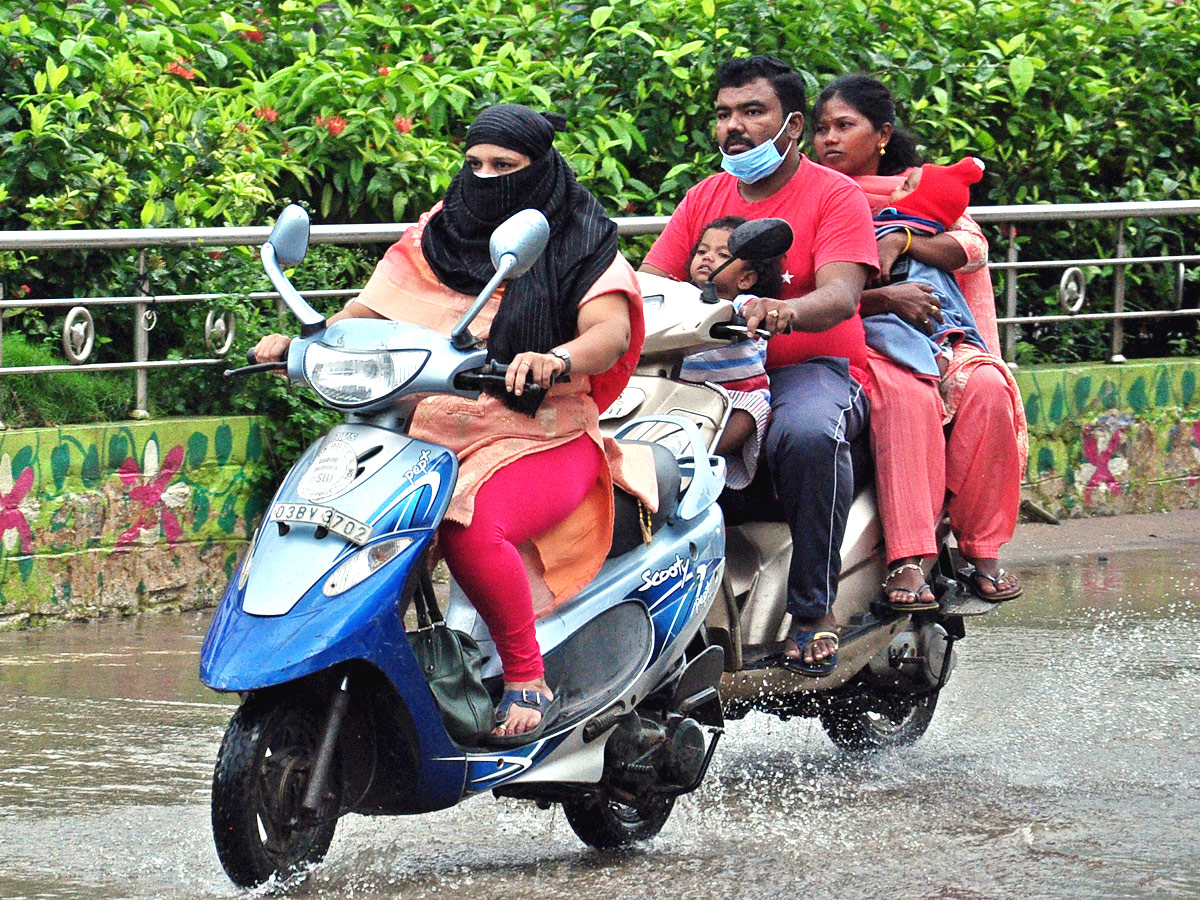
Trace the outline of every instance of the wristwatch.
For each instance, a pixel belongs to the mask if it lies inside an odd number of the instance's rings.
[[[572,366],[572,359],[569,351],[560,346],[550,349],[549,354],[557,357],[564,362],[565,367],[561,375],[565,376],[570,373]]]

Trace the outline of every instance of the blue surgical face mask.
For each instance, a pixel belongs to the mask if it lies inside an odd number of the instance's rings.
[[[753,184],[773,174],[783,162],[785,156],[776,148],[776,143],[787,128],[794,113],[788,114],[781,128],[774,138],[755,147],[737,154],[730,155],[721,150],[723,169],[743,182]],[[793,142],[789,141],[788,150]]]

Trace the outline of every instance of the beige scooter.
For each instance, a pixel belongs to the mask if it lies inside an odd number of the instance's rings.
[[[792,544],[787,524],[776,521],[751,521],[727,527],[725,571],[721,591],[705,623],[708,641],[723,648],[726,673],[720,686],[727,718],[738,718],[753,708],[782,717],[816,716],[837,746],[857,750],[899,746],[923,735],[954,664],[954,642],[965,635],[963,617],[989,612],[998,605],[975,598],[952,574],[962,565],[946,528],[942,528],[940,557],[926,572],[940,603],[939,610],[902,615],[877,605],[887,568],[874,490],[868,478],[856,490],[842,545],[842,569],[834,611],[840,626],[841,642],[836,670],[820,679],[797,674],[779,665],[789,624],[786,608],[786,584]],[[647,335],[639,367],[622,395],[602,416],[602,429],[612,431],[637,415],[670,414],[689,418],[699,426],[712,454],[731,411],[729,396],[721,386],[678,381],[680,362],[686,355],[747,337],[745,328],[730,302],[703,296],[699,287],[639,272],[644,297]],[[729,248],[736,258],[771,258],[790,246],[791,231],[783,220],[758,220],[743,225],[730,236]],[[623,439],[656,441],[682,455],[687,445],[683,435],[665,424],[648,422],[640,433],[627,433]]]

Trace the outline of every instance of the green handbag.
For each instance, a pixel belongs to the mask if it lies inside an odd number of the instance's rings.
[[[449,735],[459,744],[476,745],[482,737],[491,731],[494,708],[492,700],[482,681],[482,653],[478,644],[470,635],[451,628],[446,624],[435,600],[431,581],[426,574],[414,595],[418,629],[407,634],[414,655],[428,683]]]

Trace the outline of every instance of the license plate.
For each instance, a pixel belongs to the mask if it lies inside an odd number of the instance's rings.
[[[359,545],[363,545],[370,539],[372,532],[371,526],[344,514],[329,506],[317,504],[285,503],[277,503],[272,510],[270,520],[278,522],[310,524],[322,527]]]

